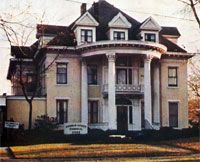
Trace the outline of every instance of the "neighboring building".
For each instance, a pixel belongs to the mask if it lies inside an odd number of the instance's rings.
[[[126,14],[104,0],[100,0],[94,3],[90,9],[86,11],[86,4],[82,4],[81,9],[81,16],[69,26],[37,25],[37,38],[39,43],[42,43],[43,48],[35,56],[40,63],[40,69],[48,69],[40,80],[40,89],[33,103],[33,122],[38,115],[46,114],[50,117],[56,117],[58,122],[61,126],[67,122],[81,122],[87,124],[89,128],[94,129],[126,131],[136,131],[144,129],[158,129],[161,127],[174,127],[179,129],[188,127],[188,107],[187,84],[187,60],[193,56],[177,45],[177,41],[180,36],[179,30],[175,27],[161,27],[151,16],[141,23]],[[10,62],[8,77],[12,84],[13,96],[7,96],[7,119],[11,118],[24,124],[26,129],[28,122],[28,105],[23,96],[19,85],[18,60],[20,58],[24,59],[23,66],[28,69],[25,75],[27,83],[31,83],[27,91],[31,93],[34,85],[34,74],[29,72],[32,67],[31,53],[34,54],[34,48],[24,47],[21,48],[17,47],[12,47],[11,52],[13,57]],[[22,51],[28,54],[28,56],[22,56]]]

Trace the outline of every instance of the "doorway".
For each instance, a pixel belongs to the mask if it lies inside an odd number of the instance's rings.
[[[117,106],[117,130],[121,132],[125,132],[128,131],[128,119],[127,106]]]

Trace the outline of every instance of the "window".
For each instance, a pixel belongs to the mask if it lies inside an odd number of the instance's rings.
[[[132,106],[129,106],[129,124],[133,124],[132,113],[133,111]]]
[[[114,40],[125,40],[125,32],[122,32],[114,31]]]
[[[151,33],[145,33],[145,41],[157,42],[156,41],[156,35]]]
[[[178,127],[178,102],[169,102],[169,126],[172,127]]]
[[[67,64],[65,63],[58,63],[57,66],[57,84],[67,84]]]
[[[90,30],[82,29],[81,32],[81,42],[92,42],[93,38],[92,37],[92,30]]]
[[[26,85],[27,83],[26,90],[28,92],[34,92],[36,89],[36,75],[32,73],[27,73],[26,76],[27,77],[26,80]]]
[[[168,86],[173,87],[177,87],[178,86],[178,82],[177,69],[179,68],[175,67],[168,67]]]
[[[97,85],[97,66],[95,65],[89,65],[88,68],[88,83],[89,85],[94,84],[92,85]]]
[[[67,122],[68,122],[68,100],[57,100],[57,121],[59,124],[63,124]]]
[[[89,123],[98,123],[98,101],[89,101],[89,109],[88,114],[89,112],[88,116],[89,120]]]

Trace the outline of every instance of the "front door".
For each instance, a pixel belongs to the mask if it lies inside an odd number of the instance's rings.
[[[127,112],[127,106],[117,106],[117,130],[123,132],[124,132],[128,130],[128,119],[127,115],[128,117]]]

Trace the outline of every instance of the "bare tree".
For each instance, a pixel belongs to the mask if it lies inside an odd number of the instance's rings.
[[[4,19],[1,15],[0,18],[0,29],[2,29],[9,43],[11,48],[11,52],[17,52],[21,55],[14,59],[17,63],[17,67],[16,74],[18,75],[17,78],[19,84],[25,98],[25,99],[29,105],[29,117],[28,129],[30,130],[32,127],[32,116],[33,102],[34,98],[38,95],[41,88],[40,85],[42,74],[50,68],[55,60],[57,59],[59,55],[57,55],[49,65],[42,69],[40,63],[37,58],[38,54],[42,52],[46,47],[41,39],[37,40],[33,45],[29,46],[25,46],[31,37],[35,27],[28,23],[23,20],[17,21],[10,20],[15,16],[11,15],[10,15],[5,18]],[[31,77],[27,79],[27,73],[32,74],[32,76]],[[24,12],[21,12],[21,13],[16,16],[24,16]],[[25,60],[29,59],[29,63],[27,64]],[[31,94],[29,90],[31,86]]]
[[[198,14],[199,12],[198,11],[198,7],[200,7],[199,4],[200,6],[200,0],[177,0],[179,1],[185,4],[187,4],[185,5],[190,7],[193,14],[199,26],[200,29],[200,18]]]

